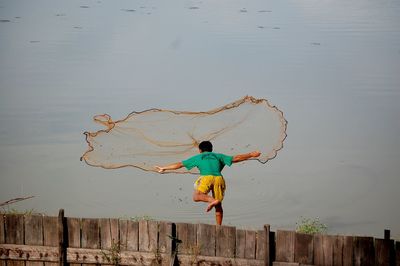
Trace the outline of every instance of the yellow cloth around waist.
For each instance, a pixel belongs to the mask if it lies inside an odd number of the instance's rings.
[[[203,193],[208,194],[211,190],[212,192],[213,198],[218,199],[216,200],[222,201],[224,197],[224,193],[226,188],[225,182],[223,177],[221,176],[205,175],[207,176],[200,176],[196,181],[194,185],[195,190],[197,190]]]

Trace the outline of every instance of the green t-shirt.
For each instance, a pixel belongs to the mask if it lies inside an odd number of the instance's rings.
[[[201,175],[208,175],[221,176],[221,172],[225,165],[229,166],[232,164],[233,156],[230,156],[222,154],[211,152],[203,152],[190,158],[186,160],[182,161],[183,165],[189,170],[196,166],[199,170]]]

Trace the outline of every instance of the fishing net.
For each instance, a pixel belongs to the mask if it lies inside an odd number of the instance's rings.
[[[107,128],[96,132],[85,132],[88,149],[81,157],[88,165],[112,169],[130,166],[147,171],[156,171],[154,165],[164,165],[181,161],[198,153],[198,145],[201,141],[208,140],[212,142],[215,152],[234,155],[257,150],[261,151],[261,156],[255,160],[264,163],[276,156],[278,150],[282,148],[283,142],[286,137],[286,127],[287,123],[279,109],[269,104],[267,100],[247,96],[239,100],[221,107],[205,112],[194,112],[151,109],[140,112],[133,112],[122,120],[114,121],[106,114],[94,116],[94,121],[103,125]],[[188,170],[182,168],[172,172],[177,173],[189,173],[198,174],[197,169]]]

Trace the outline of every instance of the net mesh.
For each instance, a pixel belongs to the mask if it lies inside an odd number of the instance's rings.
[[[215,152],[233,155],[256,150],[261,151],[261,156],[255,160],[264,163],[276,156],[278,150],[282,148],[286,133],[287,122],[282,113],[278,108],[269,104],[267,100],[247,96],[230,104],[205,112],[194,112],[151,109],[140,112],[133,112],[122,120],[114,121],[106,114],[94,116],[94,121],[103,125],[107,128],[96,132],[85,132],[88,149],[81,157],[88,165],[112,169],[130,166],[147,171],[156,171],[154,165],[164,165],[181,161],[198,153],[198,145],[201,141],[208,140],[212,142]],[[188,170],[182,168],[171,172],[178,173],[189,173],[198,174],[197,169]]]

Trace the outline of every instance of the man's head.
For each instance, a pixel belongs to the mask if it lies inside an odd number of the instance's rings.
[[[199,145],[198,147],[201,153],[202,152],[212,152],[213,148],[212,143],[209,141],[202,141]]]

